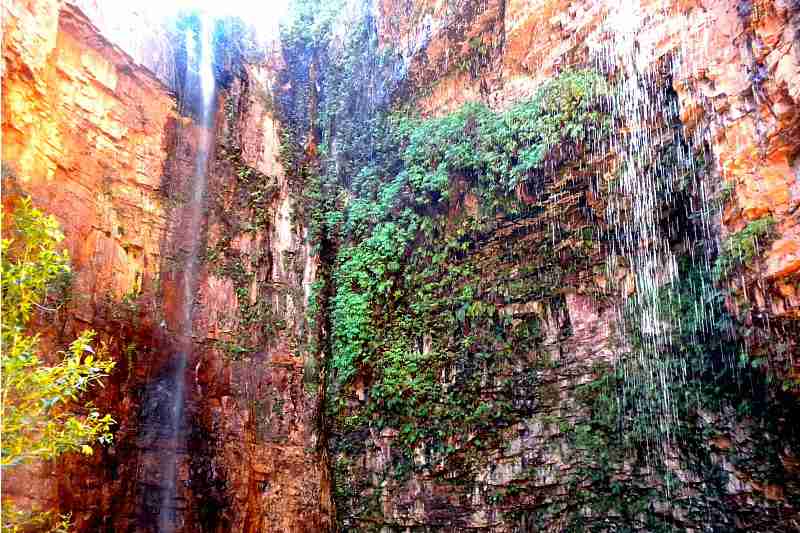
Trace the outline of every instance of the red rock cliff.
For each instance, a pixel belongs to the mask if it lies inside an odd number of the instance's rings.
[[[175,95],[152,73],[105,37],[73,3],[39,1],[3,3],[3,137],[4,195],[26,194],[61,222],[75,273],[70,306],[54,317],[42,317],[40,326],[52,348],[64,344],[75,331],[88,327],[101,331],[119,364],[97,403],[117,419],[116,443],[89,463],[67,459],[23,472],[13,491],[19,500],[71,512],[78,530],[144,530],[140,509],[148,503],[141,487],[155,474],[145,436],[148,423],[143,399],[170,357],[167,326],[175,321],[174,279],[181,264],[181,206],[194,175],[193,167],[200,131],[189,118],[177,115]],[[303,327],[304,309],[315,268],[279,159],[279,126],[267,105],[272,66],[226,64],[238,74],[218,89],[217,142],[212,143],[207,218],[203,224],[204,251],[195,314],[195,349],[187,386],[189,458],[179,467],[180,497],[187,502],[180,528],[235,531],[322,531],[330,528],[329,480],[317,423],[318,393],[302,382],[304,362],[295,339]],[[149,47],[147,35],[124,44],[168,83],[176,83],[172,45]],[[82,3],[107,31],[111,28],[96,4]]]
[[[334,529],[333,488],[357,486],[365,492],[347,495],[360,506],[370,494],[373,515],[351,516],[343,506],[336,510],[344,527],[474,528],[489,531],[532,530],[545,525],[505,518],[558,501],[569,491],[560,479],[576,469],[573,444],[555,446],[584,413],[573,397],[597,364],[613,360],[612,308],[584,288],[607,281],[591,272],[562,291],[564,307],[551,313],[538,301],[519,302],[503,310],[511,316],[541,314],[547,354],[556,367],[546,369],[536,391],[537,415],[507,432],[505,445],[482,452],[492,460],[480,468],[474,486],[449,482],[445,465],[426,465],[422,451],[414,459],[430,470],[401,481],[385,475],[400,427],[358,434],[357,446],[369,449],[331,474],[326,427],[322,427],[320,362],[303,348],[308,335],[307,306],[323,260],[309,243],[309,222],[301,204],[303,183],[280,151],[290,124],[280,124],[275,95],[307,88],[313,96],[303,112],[316,105],[313,67],[301,86],[277,82],[295,58],[271,52],[255,61],[238,60],[219,87],[203,239],[204,251],[194,318],[196,351],[190,365],[188,458],[180,467],[185,531],[326,531]],[[119,422],[115,444],[88,464],[69,459],[22,473],[12,492],[17,499],[72,511],[79,531],[136,530],[142,467],[142,395],[167,358],[162,320],[172,314],[169,279],[176,273],[182,201],[200,133],[189,117],[179,116],[175,98],[176,63],[167,38],[159,32],[157,50],[134,38],[125,48],[140,50],[135,60],[105,37],[74,4],[51,0],[16,0],[3,3],[2,157],[5,195],[27,194],[62,223],[75,272],[71,303],[55,317],[43,316],[39,321],[49,346],[57,347],[85,327],[96,328],[110,343],[119,368],[98,400]],[[757,274],[732,282],[735,293],[748,294],[757,312],[780,323],[800,317],[800,84],[799,13],[796,1],[732,2],[721,0],[676,0],[672,2],[641,2],[639,58],[645,67],[673,61],[674,70],[663,81],[676,95],[685,132],[709,144],[716,181],[732,185],[720,227],[722,238],[769,214],[775,219],[777,236],[762,253]],[[618,2],[578,0],[432,2],[383,0],[374,6],[379,41],[402,58],[409,87],[405,98],[425,115],[440,115],[474,99],[501,110],[532,95],[543,82],[571,65],[584,65],[613,38],[601,23]],[[725,458],[734,436],[746,442],[758,427],[720,430],[712,445],[713,465],[730,476],[721,500],[746,515],[764,497],[796,520],[798,509],[790,488],[798,459],[787,450],[780,458],[790,487],[758,481]],[[306,163],[318,157],[313,130],[301,154]],[[364,402],[367,387],[361,382],[346,399],[348,406]],[[451,215],[475,208],[476,199],[466,194]],[[96,1],[79,2],[108,28]],[[493,262],[502,252],[487,245],[480,253]],[[571,204],[558,215],[578,220],[577,208]],[[560,530],[556,519],[545,527]]]
[[[49,347],[60,347],[82,328],[95,328],[104,340],[110,340],[118,363],[117,373],[99,401],[124,428],[133,414],[127,411],[129,390],[124,376],[135,374],[131,358],[122,355],[126,342],[133,342],[131,315],[136,314],[138,337],[144,337],[157,319],[157,284],[161,262],[161,243],[166,227],[166,210],[160,190],[164,164],[168,156],[168,125],[175,119],[175,102],[164,86],[120,49],[104,38],[80,11],[59,1],[4,2],[3,7],[2,145],[4,201],[18,194],[30,195],[38,207],[55,215],[63,227],[74,272],[71,301],[57,316],[42,316],[40,322]],[[73,497],[90,513],[95,505],[108,504],[109,493],[96,484],[105,476],[90,475],[59,507],[68,508]],[[51,474],[44,483],[6,485],[36,499],[58,502],[58,484]],[[97,459],[98,468],[104,459]]]

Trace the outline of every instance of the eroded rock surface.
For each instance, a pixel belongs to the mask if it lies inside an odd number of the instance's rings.
[[[156,23],[145,11],[122,20],[97,1],[17,0],[3,3],[3,198],[25,193],[62,223],[75,272],[70,304],[36,321],[48,348],[59,348],[85,326],[101,331],[119,365],[96,401],[118,421],[115,444],[89,461],[71,459],[18,472],[13,497],[72,512],[78,531],[148,531],[139,511],[149,503],[140,488],[159,468],[149,457],[159,438],[147,422],[158,417],[143,398],[172,394],[162,372],[170,365],[170,319],[176,312],[171,282],[179,273],[181,207],[191,180],[199,137],[213,134],[199,285],[195,301],[193,354],[187,368],[186,445],[178,472],[184,531],[369,531],[420,530],[545,531],[672,528],[678,530],[792,531],[799,526],[800,496],[796,434],[797,321],[800,316],[800,6],[793,0],[636,2],[541,0],[347,2],[331,22],[330,41],[308,44],[305,32],[257,51],[234,20],[218,26],[232,53],[218,59],[214,132],[201,132],[181,97],[181,38],[175,23]],[[479,412],[462,434],[408,444],[422,412],[412,413],[404,424],[382,424],[380,408],[363,418],[362,410],[375,405],[377,370],[365,363],[345,383],[337,383],[331,360],[332,298],[339,289],[331,274],[343,242],[332,213],[345,211],[359,193],[318,180],[328,164],[347,179],[362,157],[381,157],[379,113],[406,105],[428,117],[443,116],[475,100],[500,113],[531,97],[547,82],[574,68],[597,69],[622,32],[635,33],[637,65],[678,111],[677,142],[703,155],[703,193],[696,190],[660,220],[691,226],[699,198],[722,204],[722,213],[702,234],[723,244],[766,216],[775,221],[762,249],[725,280],[725,306],[750,332],[750,358],[759,362],[753,403],[711,409],[690,401],[692,431],[665,445],[658,469],[629,445],[619,427],[634,422],[609,418],[627,406],[608,402],[627,386],[609,373],[632,341],[619,331],[619,305],[635,291],[635,272],[607,268],[607,186],[617,169],[614,153],[594,154],[570,145],[536,185],[517,185],[515,196],[529,214],[494,221],[490,231],[471,234],[477,243],[458,252],[453,268],[478,268],[476,307],[464,307],[455,344],[476,335],[484,312],[526,337],[505,339],[510,355],[486,371],[470,358],[442,371],[433,384],[446,392],[468,381]],[[415,272],[405,264],[416,250],[463,238],[462,228],[485,207],[467,177],[451,174],[448,204],[436,225],[440,242],[415,241],[398,266],[410,279]],[[440,341],[429,334],[414,339],[408,354],[425,356]],[[759,380],[772,365],[790,393]],[[632,18],[626,28],[607,24],[609,17],[630,7]],[[551,275],[531,292],[520,291],[527,275]],[[404,312],[402,299],[375,314],[387,320]],[[499,343],[469,352],[476,360],[501,351]],[[721,353],[728,369],[734,369],[740,354]]]

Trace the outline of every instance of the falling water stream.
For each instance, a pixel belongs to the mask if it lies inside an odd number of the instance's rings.
[[[677,375],[687,375],[686,362],[675,356],[671,345],[673,334],[682,327],[681,321],[668,306],[669,299],[662,296],[679,282],[678,260],[671,246],[680,236],[680,229],[671,224],[664,227],[663,211],[688,183],[699,199],[700,234],[709,235],[710,200],[690,146],[702,146],[703,139],[692,139],[686,145],[680,139],[678,100],[668,95],[670,88],[664,86],[664,69],[674,75],[682,62],[681,49],[659,59],[655,43],[647,41],[647,18],[640,0],[622,0],[611,8],[603,24],[609,38],[594,53],[595,62],[601,71],[613,73],[617,83],[609,101],[614,125],[608,149],[620,155],[608,196],[606,216],[614,235],[606,267],[610,279],[619,278],[620,272],[628,274],[619,288],[622,292],[630,289],[631,295],[617,310],[621,331],[626,329],[626,320],[638,323],[640,343],[630,347],[630,353],[623,367],[625,395],[630,395],[639,415],[647,420],[647,443],[651,445],[650,456],[661,454],[669,443],[676,414],[669,382]],[[675,147],[674,161],[664,164],[662,148],[670,145]],[[707,323],[709,319],[700,308],[701,321]],[[687,240],[682,244],[687,250],[693,245]],[[662,17],[670,17],[665,6]],[[709,269],[707,258],[701,268]]]
[[[193,303],[197,286],[197,267],[203,216],[203,200],[207,187],[206,171],[210,145],[209,132],[212,120],[211,108],[214,89],[210,22],[201,17],[198,45],[194,47],[192,31],[186,33],[188,59],[187,70],[196,65],[200,91],[199,114],[199,139],[192,183],[187,206],[187,215],[183,222],[187,243],[186,262],[179,275],[180,329],[176,356],[177,361],[174,384],[173,403],[170,410],[170,429],[176,439],[176,446],[171,450],[174,456],[167,463],[168,471],[165,477],[168,485],[163,497],[159,520],[159,531],[166,532],[174,530],[174,518],[171,512],[171,504],[177,495],[177,475],[178,451],[181,447],[177,441],[184,415],[185,391],[185,370],[192,347],[193,326],[192,321]]]
[[[183,520],[180,514],[184,497],[180,483],[185,480],[180,474],[187,453],[186,424],[186,370],[193,351],[193,320],[194,302],[198,286],[198,271],[207,184],[207,168],[213,124],[213,98],[215,89],[213,65],[212,29],[210,18],[200,16],[197,30],[186,29],[185,40],[187,57],[185,82],[181,101],[184,111],[191,109],[195,118],[197,135],[189,137],[197,144],[192,173],[185,186],[182,204],[173,210],[173,249],[174,259],[171,303],[175,313],[165,321],[169,332],[171,357],[165,368],[145,393],[145,411],[143,417],[142,443],[144,461],[140,458],[139,484],[144,504],[140,526],[143,530],[169,533],[183,529]]]

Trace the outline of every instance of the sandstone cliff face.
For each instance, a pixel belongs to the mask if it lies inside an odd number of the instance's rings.
[[[331,528],[332,507],[319,414],[320,397],[317,385],[304,383],[305,358],[300,346],[305,334],[305,310],[310,284],[315,278],[316,260],[305,237],[307,231],[297,204],[297,184],[290,183],[280,160],[280,126],[270,106],[275,64],[260,65],[242,64],[238,75],[219,94],[220,110],[217,117],[216,154],[211,171],[206,261],[196,318],[200,330],[205,332],[205,349],[195,368],[199,431],[204,432],[201,445],[216,450],[208,462],[198,459],[192,479],[220,485],[221,524],[234,531],[324,531]]]
[[[68,235],[67,246],[77,270],[76,283],[83,298],[76,302],[77,312],[84,321],[92,321],[93,309],[107,293],[116,300],[148,290],[157,277],[160,260],[159,242],[164,228],[164,211],[159,193],[163,164],[166,158],[166,124],[173,116],[174,103],[163,87],[110,42],[102,40],[81,12],[49,2],[33,2],[29,6],[15,2],[5,5],[3,99],[3,157],[20,190],[44,201],[43,208],[56,215]]]
[[[403,54],[411,70],[410,76],[421,88],[418,104],[424,112],[443,113],[469,101],[482,100],[499,109],[531,95],[538,85],[561,70],[580,61],[615,38],[604,21],[610,12],[630,8],[629,31],[636,32],[640,48],[635,59],[642,67],[673,54],[676,61],[672,84],[678,94],[683,123],[691,133],[695,128],[707,128],[700,134],[708,137],[721,177],[735,189],[723,221],[727,231],[739,231],[747,222],[772,214],[778,219],[780,236],[765,254],[765,274],[771,281],[790,277],[798,270],[797,163],[798,94],[797,5],[792,2],[671,2],[663,6],[654,2],[565,2],[554,0],[531,5],[526,2],[491,2],[474,6],[466,1],[458,12],[433,2],[384,2],[379,5],[380,38]],[[781,302],[780,292],[774,292],[778,313],[796,314],[797,301]]]
[[[542,82],[561,70],[585,60],[597,61],[596,52],[614,44],[614,29],[603,23],[611,13],[631,11],[628,31],[635,32],[638,48],[634,58],[641,69],[668,58],[673,62],[670,81],[681,105],[681,120],[690,135],[697,136],[710,146],[723,187],[730,191],[723,218],[723,236],[743,229],[749,222],[771,216],[777,221],[777,235],[764,252],[758,282],[750,279],[739,291],[750,292],[749,299],[762,311],[777,317],[797,317],[798,228],[797,145],[798,112],[797,101],[798,52],[797,47],[798,16],[795,2],[676,2],[663,6],[648,2],[592,3],[552,1],[539,3],[535,8],[521,1],[482,5],[471,17],[423,2],[413,3],[408,15],[404,15],[407,5],[381,4],[381,20],[388,43],[397,41],[411,68],[410,77],[422,86],[417,104],[426,112],[443,113],[471,100],[480,99],[499,109],[531,95]],[[503,35],[498,37],[497,23],[487,30],[486,21],[502,19]],[[400,26],[404,38],[391,32]],[[458,26],[460,33],[455,37],[451,28]],[[483,69],[470,69],[479,62]]]
[[[789,384],[797,372],[796,352],[798,209],[796,162],[798,156],[797,51],[798,6],[790,2],[676,2],[667,4],[646,2],[463,2],[455,5],[421,2],[377,2],[359,24],[376,24],[379,46],[398,59],[407,79],[398,100],[428,116],[444,116],[470,101],[481,101],[500,111],[532,96],[543,83],[569,68],[606,65],[610,54],[635,63],[649,87],[669,93],[663,103],[679,107],[685,140],[710,163],[693,205],[723,196],[724,216],[711,222],[724,247],[753,222],[774,218],[774,234],[750,265],[729,282],[727,306],[750,330],[750,357],[769,361]],[[377,413],[365,424],[361,412],[374,412],[380,371],[366,366],[349,387],[329,389],[326,402],[334,407],[331,442],[338,518],[343,528],[368,529],[415,527],[448,530],[475,528],[495,531],[554,530],[578,526],[569,505],[579,500],[596,511],[581,526],[602,529],[610,506],[627,517],[621,522],[634,529],[659,527],[628,516],[640,487],[653,474],[628,455],[614,478],[631,498],[599,510],[568,488],[576,485],[596,495],[604,491],[579,473],[594,468],[580,452],[589,449],[573,432],[598,414],[579,399],[603,364],[615,364],[626,342],[615,329],[614,302],[627,282],[610,283],[601,276],[588,282],[563,284],[564,301],[526,301],[539,312],[548,341],[538,348],[555,368],[540,368],[533,388],[517,387],[536,404],[532,412],[502,435],[503,445],[477,446],[485,460],[474,462],[475,446],[443,443],[459,451],[442,454],[433,439],[409,448],[406,432],[424,427],[424,416],[407,418],[408,425],[386,427]],[[705,412],[706,422],[727,436],[705,445],[707,456],[687,459],[678,448],[666,452],[668,465],[684,486],[671,495],[674,528],[710,527],[790,530],[797,516],[795,459],[797,451],[777,450],[774,459],[783,465],[774,475],[786,489],[741,468],[742,457],[751,457],[761,445],[752,442],[752,421],[733,422],[729,412],[721,417]],[[724,474],[706,518],[697,518],[690,502],[714,483],[693,469],[701,463]],[[503,379],[516,379],[516,365],[537,366],[525,358],[512,360],[482,387],[485,400],[497,394]],[[569,191],[600,212],[591,224],[605,225],[604,198],[590,185]],[[346,142],[347,116],[335,115],[329,144],[337,148]],[[487,278],[541,259],[533,258],[511,265],[480,260]],[[744,501],[750,498],[775,502],[762,521]],[[469,202],[451,205],[448,216],[456,226]],[[377,84],[363,81],[356,70],[351,82],[366,91]],[[604,269],[601,261],[579,268],[584,275]],[[388,305],[380,313],[404,313],[403,303]],[[324,83],[320,93],[347,100]],[[507,249],[515,247],[514,237],[502,236]],[[767,338],[782,346],[775,351],[765,346]],[[565,211],[562,220],[584,225]],[[450,388],[445,372],[438,384]],[[489,246],[474,255],[493,255]],[[633,42],[633,53],[618,49]],[[593,421],[588,432],[602,433]],[[345,45],[342,56],[355,53]],[[655,515],[665,511],[655,502]]]
[[[58,2],[9,2],[3,4],[3,128],[4,200],[19,194],[31,195],[36,205],[55,216],[63,226],[74,272],[71,300],[56,315],[46,314],[39,318],[48,348],[60,348],[82,329],[93,327],[109,342],[118,362],[118,373],[97,402],[111,410],[123,431],[135,413],[129,412],[132,377],[143,369],[134,367],[131,352],[125,352],[125,343],[147,339],[158,320],[157,297],[161,257],[161,240],[166,228],[166,211],[160,191],[164,163],[167,158],[167,126],[175,118],[174,101],[163,86],[118,48],[103,38],[80,11]],[[101,484],[105,476],[89,475],[77,485],[67,482],[64,498],[59,497],[59,485],[50,473],[51,482],[13,484],[33,499],[71,509],[76,501],[90,514],[99,506],[108,510],[112,489]],[[96,459],[96,466],[115,461],[106,455]]]
[[[3,150],[5,195],[25,194],[62,223],[75,273],[69,306],[38,324],[54,349],[61,346],[77,330],[92,327],[108,340],[118,366],[107,389],[96,400],[118,422],[115,444],[91,463],[69,459],[19,474],[17,501],[72,512],[77,530],[145,530],[154,527],[150,484],[158,484],[159,428],[150,420],[165,369],[171,365],[178,308],[176,282],[182,264],[183,206],[190,191],[199,139],[206,134],[187,116],[179,116],[175,98],[181,79],[174,70],[184,41],[161,43],[166,25],[157,26],[154,34],[126,34],[139,41],[113,44],[106,37],[120,34],[96,3],[40,2],[4,3]],[[302,334],[305,303],[316,266],[304,241],[303,224],[294,213],[293,193],[279,163],[279,127],[268,108],[271,67],[242,64],[239,57],[217,66],[219,111],[209,173],[208,215],[203,224],[205,251],[194,316],[195,348],[187,378],[187,421],[179,430],[188,438],[188,453],[179,457],[179,498],[185,502],[178,522],[183,530],[236,531],[326,530],[332,508],[327,495],[327,473],[317,427],[318,393],[303,384],[303,358],[297,354],[297,336]],[[78,8],[79,3],[103,28],[102,34]]]
[[[709,127],[710,141],[723,183],[733,191],[731,200],[725,207],[723,222],[726,234],[740,230],[750,222],[770,216],[777,222],[777,237],[763,254],[760,276],[762,281],[750,280],[741,284],[738,290],[749,293],[758,310],[779,317],[797,317],[798,303],[796,294],[800,235],[798,211],[799,197],[796,163],[799,151],[797,130],[799,126],[797,80],[800,73],[797,39],[798,25],[797,6],[789,2],[756,2],[737,5],[717,2],[704,5],[702,13],[687,17],[689,35],[705,36],[703,43],[688,47],[679,76],[675,80],[683,111],[682,120],[689,127]]]
[[[115,444],[88,464],[69,459],[20,474],[14,497],[73,512],[78,531],[150,531],[157,506],[146,489],[159,474],[147,403],[169,364],[176,280],[181,267],[182,215],[200,137],[212,135],[199,285],[195,299],[193,353],[187,368],[186,442],[178,465],[181,531],[462,531],[665,530],[792,531],[800,519],[796,399],[762,383],[764,370],[754,370],[749,404],[726,400],[711,408],[691,388],[690,419],[664,444],[658,464],[629,444],[654,445],[628,429],[639,420],[607,418],[628,408],[627,383],[609,372],[634,342],[621,332],[620,308],[636,287],[630,265],[609,269],[608,188],[620,166],[610,148],[600,154],[564,143],[565,153],[536,186],[516,187],[525,215],[499,216],[478,233],[469,233],[486,200],[466,176],[450,175],[449,201],[435,217],[436,239],[419,238],[399,260],[398,301],[374,312],[383,325],[408,312],[412,296],[433,290],[443,300],[472,287],[476,294],[451,332],[442,323],[422,324],[430,330],[409,342],[407,356],[424,357],[444,342],[475,344],[431,381],[444,402],[454,396],[465,431],[439,440],[423,432],[437,402],[423,399],[400,424],[383,422],[393,407],[377,403],[381,369],[362,364],[353,378],[339,383],[331,354],[337,333],[332,300],[346,285],[335,278],[338,253],[347,246],[335,218],[362,194],[349,182],[363,165],[383,157],[380,113],[407,105],[428,117],[445,116],[467,102],[480,100],[499,113],[535,95],[543,84],[572,68],[603,69],[620,42],[636,39],[629,56],[666,103],[655,130],[681,120],[664,145],[678,145],[707,160],[684,197],[665,207],[661,223],[694,227],[698,207],[719,200],[723,210],[690,243],[711,248],[768,216],[774,219],[773,234],[752,260],[724,283],[730,292],[724,305],[749,329],[750,356],[773,366],[779,379],[797,379],[800,254],[800,8],[792,0],[635,2],[542,0],[348,2],[330,21],[330,33],[287,32],[274,49],[253,52],[230,20],[218,26],[218,47],[238,50],[218,58],[214,131],[204,132],[192,121],[189,102],[181,101],[181,66],[186,60],[177,23],[155,23],[145,12],[120,21],[99,2],[27,0],[3,4],[3,194],[28,194],[63,224],[75,272],[71,302],[56,316],[38,320],[49,346],[58,347],[86,326],[108,338],[119,368],[98,400],[119,422]],[[435,289],[417,283],[416,270],[452,253],[449,281]],[[482,312],[503,324],[503,333],[481,347]],[[464,238],[479,243],[454,253],[445,247]],[[334,185],[319,178],[330,169],[347,180]],[[704,388],[725,388],[726,378],[702,382]],[[375,327],[375,346],[389,337]],[[408,445],[415,430],[428,436]]]

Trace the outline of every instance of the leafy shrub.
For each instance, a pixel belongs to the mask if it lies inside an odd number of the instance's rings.
[[[37,460],[49,460],[67,452],[93,453],[92,442],[107,443],[111,441],[110,428],[114,422],[109,415],[103,415],[89,403],[81,403],[81,396],[92,386],[98,384],[114,366],[114,362],[107,358],[105,348],[95,351],[90,345],[96,333],[86,330],[72,343],[67,351],[57,354],[61,361],[49,366],[38,354],[39,337],[25,332],[35,308],[40,307],[51,285],[70,269],[67,252],[58,252],[57,247],[64,237],[55,219],[32,207],[30,199],[21,199],[11,214],[3,213],[4,229],[2,248],[2,456],[0,463],[4,469]],[[14,531],[28,523],[43,522],[44,514],[18,511],[4,503],[3,529]]]
[[[448,116],[424,120],[395,116],[387,133],[398,147],[400,170],[388,180],[380,169],[370,166],[362,168],[351,182],[352,195],[342,214],[338,211],[329,212],[326,218],[339,228],[341,221],[343,242],[333,275],[335,294],[332,300],[333,366],[340,381],[347,382],[376,350],[376,317],[397,287],[397,279],[407,259],[409,245],[432,230],[435,218],[430,211],[448,202],[452,177],[456,175],[466,178],[482,198],[482,206],[489,221],[498,210],[515,212],[521,207],[515,188],[529,180],[549,161],[556,165],[554,147],[559,146],[561,152],[568,153],[567,144],[576,149],[594,133],[601,133],[608,127],[607,118],[599,108],[600,97],[608,91],[604,79],[592,71],[568,71],[544,85],[534,98],[503,113],[497,113],[480,104],[469,104]],[[467,302],[461,311],[464,315],[477,312],[476,302]],[[462,254],[469,245],[465,241],[454,243]]]
[[[720,251],[713,268],[713,276],[716,281],[729,277],[736,270],[751,263],[755,258],[775,237],[775,221],[770,215],[748,223],[746,227],[739,231],[731,234],[722,243]]]

